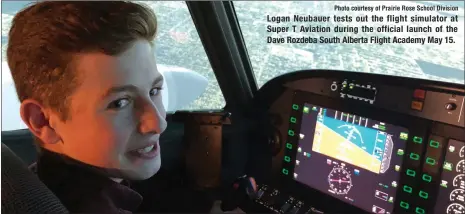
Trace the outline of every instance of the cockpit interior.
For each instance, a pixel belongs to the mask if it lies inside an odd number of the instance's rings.
[[[462,70],[457,82],[451,82],[378,73],[375,66],[371,68],[372,72],[353,71],[344,69],[307,68],[297,69],[290,68],[258,85],[254,66],[250,57],[251,47],[246,41],[246,36],[233,2],[185,2],[187,8],[211,66],[211,75],[217,82],[225,102],[224,108],[214,109],[193,109],[172,111],[167,115],[168,127],[161,137],[162,170],[152,178],[134,184],[144,196],[143,211],[150,212],[209,212],[214,202],[218,200],[249,213],[317,214],[328,213],[378,213],[382,214],[405,213],[424,214],[428,213],[465,214],[465,89],[463,79],[463,55],[461,59]],[[25,129],[2,131],[2,144],[8,146],[26,165],[33,164],[36,156],[31,134]],[[254,197],[230,197],[247,193],[241,190],[230,190],[231,185],[242,176],[253,177],[257,185],[257,191]],[[403,65],[394,65],[389,69],[397,69]],[[2,148],[2,170],[5,162]],[[9,103],[2,102],[3,109]],[[2,205],[5,199],[2,191]]]

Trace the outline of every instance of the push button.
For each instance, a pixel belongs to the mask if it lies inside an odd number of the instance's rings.
[[[427,157],[426,159],[426,163],[433,166],[437,163],[436,162],[433,158]]]
[[[282,169],[282,173],[286,175],[288,175],[289,171],[286,169]]]
[[[288,143],[286,143],[286,147],[289,149],[292,149],[292,144]]]
[[[417,101],[412,101],[411,104],[411,109],[419,111],[422,111],[423,106],[423,102]]]
[[[400,207],[404,208],[405,209],[409,209],[409,204],[407,202],[401,201],[400,203]]]
[[[422,142],[422,138],[417,136],[414,136],[413,141],[414,143],[421,144]]]
[[[415,207],[417,208],[415,210],[416,214],[425,214],[425,210],[419,207]]]
[[[414,170],[408,169],[407,168],[406,173],[407,175],[413,177],[415,177],[416,173]]]
[[[292,159],[288,156],[285,156],[284,159],[286,162],[290,162],[291,160]]]
[[[429,143],[430,147],[435,148],[439,148],[440,144],[439,142],[434,140],[430,140],[430,145]]]
[[[426,94],[425,90],[417,89],[415,89],[414,92],[413,97],[417,99],[421,99],[421,100],[425,99],[425,94]]]
[[[431,176],[427,174],[423,174],[422,176],[422,180],[429,183],[430,182],[432,181],[432,176]]]
[[[299,105],[295,104],[293,104],[292,107],[294,110],[299,110]]]
[[[296,123],[296,118],[295,117],[291,117],[290,120],[291,123]]]
[[[428,198],[428,193],[423,191],[420,191],[419,194],[420,197],[426,199]]]
[[[410,186],[406,185],[403,186],[403,191],[407,192],[408,193],[412,193],[412,188]]]
[[[417,154],[412,152],[410,155],[410,159],[415,160],[419,160],[420,158],[421,157]]]

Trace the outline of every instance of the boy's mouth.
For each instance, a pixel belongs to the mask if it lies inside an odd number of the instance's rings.
[[[157,143],[146,146],[146,147],[134,150],[128,153],[138,158],[147,159],[151,159],[157,156],[158,156],[158,141]]]
[[[152,146],[148,146],[144,148],[140,149],[137,150],[138,153],[147,153],[151,151],[153,149],[154,145],[150,145]]]

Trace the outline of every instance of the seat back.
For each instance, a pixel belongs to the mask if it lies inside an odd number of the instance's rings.
[[[69,213],[69,212],[60,201],[39,179],[35,174],[28,170],[28,168],[24,162],[5,145],[2,142],[1,151],[1,213],[35,213],[39,214],[46,213],[60,214]]]

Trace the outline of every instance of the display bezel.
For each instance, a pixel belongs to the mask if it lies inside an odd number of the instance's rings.
[[[297,121],[301,121],[303,113],[301,108],[307,103],[323,107],[337,110],[365,117],[406,128],[409,132],[409,142],[413,132],[417,135],[425,136],[427,132],[428,128],[425,124],[430,124],[425,120],[414,118],[407,115],[401,115],[381,109],[370,106],[363,106],[356,102],[352,102],[349,100],[339,100],[314,94],[309,92],[295,91],[293,101],[290,107],[290,117],[295,117]],[[296,193],[302,197],[306,197],[315,193],[319,193],[321,196],[321,191],[312,188],[293,179],[293,175],[295,166],[293,162],[287,162],[283,159],[281,167],[289,170],[288,175],[281,174],[281,183],[294,193]],[[285,143],[292,143],[292,149],[285,149],[284,156],[290,156],[291,160],[295,160],[297,152],[297,147],[299,139],[298,134],[300,131],[300,122],[293,123],[288,120],[289,125],[288,130],[293,130],[296,134],[292,137],[285,133]],[[349,202],[343,201],[330,195],[325,193],[325,196],[319,198],[319,200],[333,200],[342,203],[350,204]],[[292,104],[297,104],[300,109],[296,110],[292,109]],[[398,187],[396,194],[396,199],[400,193],[402,194]],[[399,206],[395,204],[393,212],[396,212]],[[401,166],[404,168],[405,163],[405,156]],[[402,179],[402,174],[399,179],[399,184]],[[358,208],[359,212],[363,209]]]

